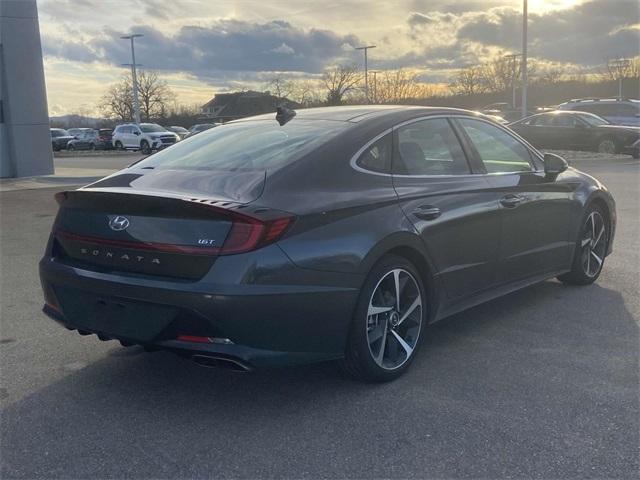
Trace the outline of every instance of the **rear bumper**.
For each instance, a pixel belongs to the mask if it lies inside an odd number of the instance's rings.
[[[358,287],[315,285],[303,280],[292,285],[236,284],[218,284],[207,282],[208,276],[200,282],[173,282],[102,273],[80,269],[45,258],[40,263],[40,275],[46,301],[45,313],[68,328],[110,339],[171,351],[183,356],[214,355],[236,360],[249,368],[279,366],[341,358],[344,352],[348,330],[358,296]],[[231,343],[196,343],[178,340],[178,335],[186,335],[229,339]],[[298,275],[315,277],[316,272],[300,270]]]

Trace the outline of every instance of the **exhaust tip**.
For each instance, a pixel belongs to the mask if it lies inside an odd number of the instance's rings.
[[[252,370],[249,366],[239,361],[230,358],[204,355],[193,355],[191,358],[195,363],[203,367],[210,368],[220,368],[240,372],[248,372]]]

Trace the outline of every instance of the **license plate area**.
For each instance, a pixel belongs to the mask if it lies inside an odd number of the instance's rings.
[[[57,287],[55,291],[65,317],[74,327],[119,338],[134,340],[141,342],[150,342],[162,332],[175,318],[178,314],[178,308],[126,299],[107,297],[67,287]]]

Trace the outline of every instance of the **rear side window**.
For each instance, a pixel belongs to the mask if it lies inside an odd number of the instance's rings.
[[[551,125],[558,127],[575,127],[580,123],[577,119],[575,115],[567,114],[556,114],[551,117]]]
[[[466,118],[458,120],[471,140],[488,173],[502,173],[531,171],[530,161],[531,157],[527,148],[517,139],[498,127],[485,122]]]
[[[356,162],[357,165],[364,169],[381,173],[389,173],[391,170],[392,146],[392,134],[390,133],[385,135],[370,145],[366,149],[360,156]]]
[[[393,170],[395,174],[406,175],[459,175],[471,173],[467,161],[461,146],[449,122],[443,118],[422,120],[397,128],[397,148],[395,153]]]
[[[294,119],[281,126],[274,120],[256,120],[231,123],[209,129],[202,133],[184,140],[165,150],[159,152],[136,164],[136,167],[171,169],[224,170],[261,170],[280,167],[298,160],[351,126],[348,122],[321,120],[298,120]]]
[[[629,104],[618,104],[617,107],[617,115],[627,117],[633,117],[640,114],[640,106],[636,106]]]

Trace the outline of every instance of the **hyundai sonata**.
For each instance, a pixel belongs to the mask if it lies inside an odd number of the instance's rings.
[[[292,110],[235,121],[190,138],[86,187],[56,194],[60,206],[40,269],[45,299],[44,312],[70,329],[151,349],[169,350],[204,364],[244,369],[337,359],[357,378],[380,381],[394,379],[409,367],[426,333],[425,325],[512,291],[552,277],[567,283],[586,285],[596,280],[611,249],[616,223],[615,202],[606,188],[595,179],[568,166],[560,156],[543,155],[507,128],[474,113],[462,110],[420,107],[357,107]]]

